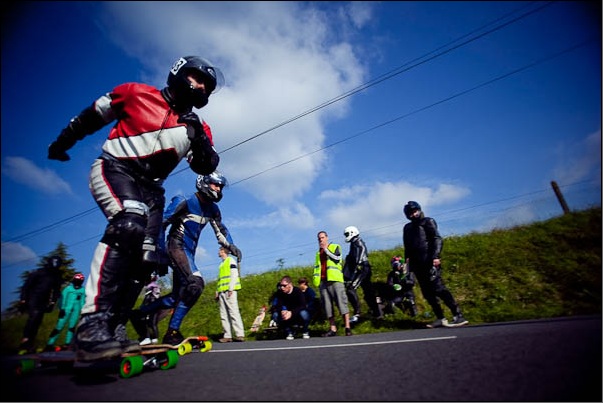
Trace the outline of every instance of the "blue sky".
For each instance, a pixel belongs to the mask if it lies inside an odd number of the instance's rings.
[[[282,258],[286,266],[313,265],[317,231],[324,230],[348,252],[342,233],[347,225],[357,225],[370,251],[400,246],[404,217],[402,207],[409,199],[418,201],[427,215],[435,217],[444,236],[486,231],[550,218],[563,213],[549,182],[557,181],[571,210],[601,205],[601,10],[590,3],[564,2],[129,2],[114,2],[33,2],[14,6],[2,14],[2,194],[2,310],[15,300],[21,272],[31,269],[61,241],[66,244],[77,268],[87,275],[92,253],[107,224],[88,191],[88,171],[108,133],[109,126],[77,143],[70,151],[71,162],[48,161],[47,147],[74,116],[100,96],[123,82],[142,82],[163,88],[170,65],[180,56],[194,54],[210,59],[223,70],[227,83],[198,114],[210,124],[221,160],[220,168],[230,183],[220,204],[226,225],[243,253],[242,275],[272,270]],[[210,228],[202,234],[196,261],[203,275],[212,281],[217,275],[217,244]],[[194,192],[195,176],[183,162],[166,181],[166,197]]]

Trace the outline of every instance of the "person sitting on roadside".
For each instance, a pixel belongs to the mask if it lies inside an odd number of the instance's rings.
[[[276,322],[279,329],[283,330],[286,335],[287,340],[294,340],[294,332],[293,327],[300,324],[302,328],[302,336],[305,340],[310,338],[309,330],[310,314],[307,308],[306,300],[304,294],[301,289],[292,284],[292,280],[290,276],[285,276],[281,278],[279,285],[279,291],[277,292],[275,310],[279,313],[276,317]]]

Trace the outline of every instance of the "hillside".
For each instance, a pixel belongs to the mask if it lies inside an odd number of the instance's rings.
[[[594,208],[527,225],[484,233],[476,233],[445,238],[443,254],[443,278],[460,305],[470,324],[588,314],[601,314],[602,267],[601,254],[602,245],[601,208]],[[312,279],[313,266],[287,268],[255,275],[243,275],[239,301],[245,327],[249,328],[260,307],[267,304],[277,282],[286,274],[296,280],[300,275]],[[215,339],[222,336],[218,307],[214,299],[215,282],[208,283],[199,301],[186,318],[181,329],[183,334],[205,334]],[[434,318],[417,285],[415,289],[420,315],[413,319],[396,309],[393,315],[387,315],[384,320],[376,322],[365,320],[354,328],[355,333],[381,332],[421,327]],[[393,255],[403,254],[403,247],[393,249],[370,251],[370,260],[373,266],[373,281],[378,288],[384,284],[390,269],[389,261]],[[26,317],[2,320],[2,353],[16,349]],[[58,312],[46,315],[38,337],[38,344],[42,345],[56,322]],[[317,336],[328,328],[326,320],[311,324],[311,334]],[[247,334],[247,341],[266,337],[264,333]],[[164,333],[168,319],[160,322],[160,332]],[[363,312],[369,312],[363,300]],[[348,250],[347,245],[342,245],[345,254]],[[130,336],[135,337],[134,331],[130,328]],[[338,316],[338,325],[342,327]],[[450,315],[445,307],[445,314]]]

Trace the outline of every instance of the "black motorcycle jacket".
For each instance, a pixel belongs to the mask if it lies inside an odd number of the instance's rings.
[[[424,217],[416,220],[413,220],[405,225],[403,231],[403,238],[405,254],[405,258],[410,260],[411,266],[424,265],[431,265],[433,259],[439,259],[443,246],[443,240],[439,233],[436,221],[432,218],[428,217]]]

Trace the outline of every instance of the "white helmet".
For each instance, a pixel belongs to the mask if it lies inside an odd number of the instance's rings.
[[[349,226],[344,229],[344,231],[345,241],[349,243],[352,239],[358,235],[359,235],[359,230],[354,226]]]

